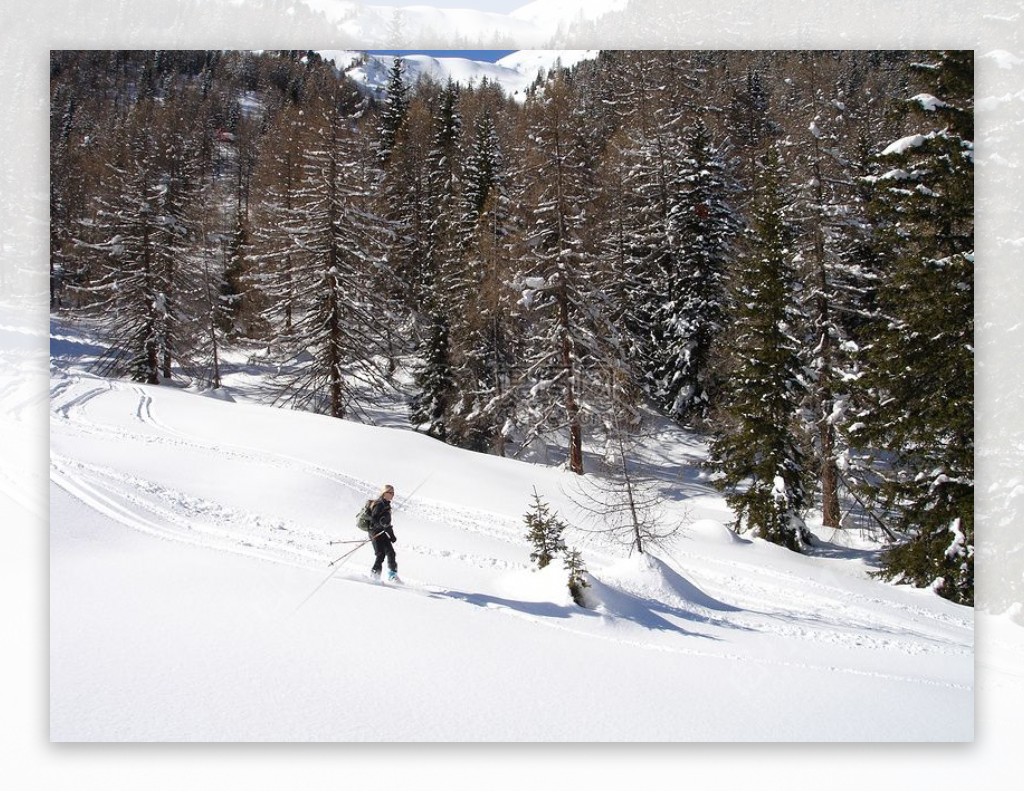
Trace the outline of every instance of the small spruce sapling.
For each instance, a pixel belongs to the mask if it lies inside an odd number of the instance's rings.
[[[580,551],[573,549],[565,551],[564,568],[569,572],[568,583],[568,588],[575,603],[581,607],[586,607],[583,590],[590,586],[586,579],[587,570]]]
[[[527,537],[534,547],[534,551],[530,556],[531,560],[537,562],[538,568],[544,568],[558,552],[566,550],[562,535],[566,525],[554,515],[547,504],[541,500],[538,494],[534,488],[532,509],[523,516],[529,530]]]

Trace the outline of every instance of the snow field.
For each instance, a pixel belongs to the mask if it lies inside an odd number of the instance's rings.
[[[50,366],[51,584],[50,588],[51,738],[56,741],[781,741],[970,740],[973,732],[973,614],[932,594],[869,580],[870,556],[855,537],[806,557],[731,532],[724,502],[692,467],[703,447],[690,436],[664,427],[648,451],[648,468],[661,476],[670,517],[686,525],[677,542],[642,556],[577,527],[572,475],[563,470],[460,451],[414,433],[263,406],[228,388],[226,398],[211,398],[179,388],[100,379],[82,371],[71,354]],[[565,541],[581,550],[589,571],[586,609],[572,603],[560,557],[544,570],[533,569],[523,519],[534,488],[570,526]],[[403,585],[373,583],[367,576],[373,554],[354,525],[355,512],[386,483],[394,484],[398,562]]]

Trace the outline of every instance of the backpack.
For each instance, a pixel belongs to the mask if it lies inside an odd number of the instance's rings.
[[[359,529],[366,532],[370,531],[372,526],[371,515],[371,510],[375,501],[373,499],[367,500],[366,504],[357,513],[356,524]]]

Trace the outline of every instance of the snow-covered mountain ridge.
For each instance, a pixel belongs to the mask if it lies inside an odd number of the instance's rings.
[[[543,73],[547,73],[558,64],[567,68],[583,60],[597,57],[598,50],[525,50],[512,53],[493,62],[489,62],[457,57],[435,57],[421,52],[401,55],[405,68],[404,79],[410,86],[422,78],[429,78],[443,85],[449,78],[462,85],[478,85],[484,80],[501,85],[506,94],[519,101],[525,99],[527,88]],[[388,75],[396,56],[348,50],[319,50],[319,54],[369,93],[378,97],[382,96],[387,83]]]

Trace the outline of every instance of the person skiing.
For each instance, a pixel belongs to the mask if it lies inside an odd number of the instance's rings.
[[[386,484],[380,496],[372,505],[370,511],[371,537],[376,559],[370,573],[377,579],[381,575],[385,558],[387,559],[389,571],[388,576],[390,580],[397,580],[397,568],[396,555],[393,544],[397,541],[392,525],[391,504],[395,494],[394,486]]]

